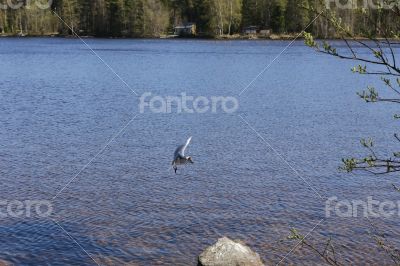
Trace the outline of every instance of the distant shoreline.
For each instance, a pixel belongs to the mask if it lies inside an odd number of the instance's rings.
[[[295,34],[272,34],[268,36],[252,35],[241,35],[237,34],[233,35],[213,36],[173,36],[169,35],[155,36],[129,37],[102,36],[91,36],[83,35],[79,37],[85,39],[146,39],[151,39],[155,40],[159,39],[162,40],[166,39],[171,40],[212,40],[216,41],[243,40],[255,40],[284,41],[296,39],[304,39],[303,36],[299,36],[299,33]],[[3,38],[58,38],[73,39],[77,38],[76,36],[70,35],[65,35],[54,33],[47,34],[43,34],[39,35],[34,34],[30,35],[10,34],[0,34],[0,39]],[[341,38],[333,37],[327,38],[316,38],[322,40],[341,40]],[[370,40],[366,37],[359,36],[354,39],[361,40]],[[380,37],[375,38],[378,39],[385,39]]]
[[[176,36],[172,35],[150,36],[131,37],[123,36],[118,37],[114,36],[100,36],[84,35],[78,37],[88,39],[92,38],[95,39],[178,39],[176,40],[183,39],[204,40],[202,39],[211,40],[290,40],[296,38],[299,34],[271,34],[270,36],[252,35],[242,35],[237,34],[233,35],[213,36]],[[24,35],[18,34],[0,34],[0,38],[29,38],[38,37],[67,38],[77,38],[73,35],[66,35],[55,33],[50,33],[46,34],[39,34],[41,35],[33,34],[28,34]]]

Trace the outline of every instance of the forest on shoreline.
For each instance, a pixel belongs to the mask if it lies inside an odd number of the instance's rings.
[[[9,5],[10,0],[0,0],[4,3],[0,11],[0,34],[4,36],[47,36],[51,35],[64,36],[72,35],[72,31],[82,36],[104,37],[149,38],[161,37],[172,34],[175,26],[187,23],[196,23],[196,37],[221,38],[238,38],[245,27],[253,26],[260,30],[266,30],[280,39],[290,38],[301,31],[318,16],[316,11],[326,8],[326,1],[316,0],[94,0],[90,1],[84,0],[26,0],[17,8]],[[400,22],[389,10],[364,7],[349,9],[339,8],[333,5],[329,7],[341,18],[343,23],[349,26],[349,31],[356,36],[365,37],[383,35],[378,29],[385,28],[394,35],[398,34]],[[336,38],[334,27],[321,16],[316,19],[308,29],[311,33],[320,38]],[[45,9],[47,3],[51,4]]]

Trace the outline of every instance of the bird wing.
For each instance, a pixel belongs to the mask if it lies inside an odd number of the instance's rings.
[[[184,154],[187,147],[190,143],[192,137],[189,137],[184,145],[179,146],[179,147],[175,150],[174,155],[175,160],[177,157],[184,157]]]

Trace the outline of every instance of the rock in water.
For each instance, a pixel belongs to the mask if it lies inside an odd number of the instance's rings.
[[[224,237],[219,239],[214,245],[210,246],[204,251],[201,254],[198,259],[198,266],[262,266],[264,265],[259,255],[255,252],[254,252],[247,246],[238,242],[236,242],[226,237]]]
[[[0,259],[0,266],[11,266],[14,265],[10,262]]]

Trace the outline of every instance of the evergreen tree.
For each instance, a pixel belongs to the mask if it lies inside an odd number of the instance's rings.
[[[308,0],[288,0],[285,13],[285,22],[286,30],[289,32],[301,32],[306,27],[309,22],[309,14],[308,10],[309,6]]]
[[[277,33],[281,33],[285,31],[285,14],[283,6],[281,2],[274,2],[272,6],[271,26],[273,32]]]
[[[256,10],[257,5],[256,4],[257,0],[243,0],[242,5],[242,26],[247,27],[245,26],[256,25],[257,9]]]
[[[72,35],[71,27],[79,35],[145,37],[158,36],[172,31],[174,26],[188,22],[196,23],[198,32],[207,35],[240,33],[243,27],[250,26],[256,26],[260,29],[272,29],[274,33],[293,32],[300,32],[316,16],[313,12],[306,9],[308,7],[320,10],[324,8],[324,1],[320,0],[89,0],[53,0],[51,8],[42,9],[36,5],[36,1],[25,1],[21,8],[0,8],[0,34],[25,34],[38,35],[58,33],[62,35]],[[362,10],[357,9],[351,10],[336,9],[332,4],[332,9],[348,27],[349,31],[359,36],[382,36],[382,27],[395,34],[400,32],[400,19],[389,10],[367,8]],[[324,38],[334,37],[335,31],[333,26],[320,17],[314,23],[310,29],[316,36]],[[51,11],[56,12],[69,26],[64,25]],[[3,1],[3,3],[17,3],[12,1]]]

